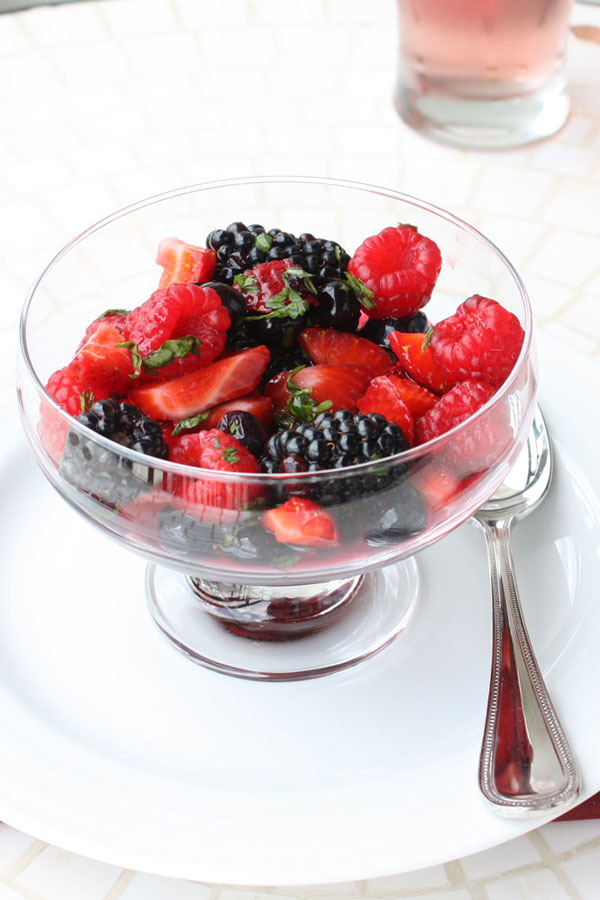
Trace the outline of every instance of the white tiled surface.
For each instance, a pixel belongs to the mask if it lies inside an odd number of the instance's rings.
[[[560,135],[543,144],[505,153],[471,154],[443,148],[422,140],[400,124],[391,106],[396,28],[393,0],[278,0],[97,0],[0,16],[0,89],[4,124],[0,136],[0,286],[3,314],[0,329],[0,402],[12,389],[15,330],[24,291],[49,256],[79,229],[123,204],[179,185],[235,175],[288,172],[337,176],[389,185],[445,206],[482,228],[516,262],[529,288],[539,329],[555,334],[585,355],[600,357],[600,45],[570,38],[570,69],[575,112]],[[600,899],[600,821],[551,824],[498,848],[423,871],[354,883],[288,889],[196,884],[123,870],[45,845],[6,826],[0,826],[0,900],[276,900],[280,898],[418,898],[425,900],[594,900]],[[576,23],[600,25],[600,10],[579,5],[573,14]]]

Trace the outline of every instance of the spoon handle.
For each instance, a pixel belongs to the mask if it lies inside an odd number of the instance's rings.
[[[491,581],[493,612],[493,646],[490,688],[480,763],[479,781],[482,793],[498,814],[508,817],[524,818],[547,813],[567,806],[579,793],[579,776],[576,763],[546,688],[530,643],[519,600],[510,541],[511,518],[494,522],[480,520],[486,540]]]

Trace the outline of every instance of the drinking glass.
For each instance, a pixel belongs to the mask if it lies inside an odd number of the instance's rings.
[[[518,146],[552,135],[565,123],[569,112],[564,56],[572,0],[397,0],[400,32],[399,65],[395,104],[402,119],[416,130],[446,144],[473,149],[498,149]]]

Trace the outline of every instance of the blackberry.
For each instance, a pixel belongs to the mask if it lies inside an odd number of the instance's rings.
[[[152,466],[132,462],[111,449],[102,446],[93,440],[89,440],[70,430],[61,460],[61,470],[66,480],[107,505],[115,507],[132,500],[143,490],[151,489],[161,473]],[[92,431],[109,439],[119,445],[151,457],[166,460],[169,454],[160,424],[147,416],[130,402],[106,399],[95,402],[89,411],[82,413],[76,420]]]
[[[311,274],[317,287],[319,287],[332,279],[343,277],[350,261],[350,256],[338,243],[325,239],[316,239],[313,235],[305,233],[299,236],[295,253],[291,258]]]
[[[274,227],[268,231],[260,224],[247,226],[242,222],[235,222],[223,229],[216,229],[210,232],[206,239],[206,246],[216,251],[217,257],[214,276],[216,281],[232,285],[235,276],[264,262],[289,258],[294,263],[303,267],[315,280],[315,284],[319,285],[329,279],[343,277],[351,257],[334,241],[315,238],[312,234],[306,233],[297,236]]]
[[[307,315],[303,315],[293,318],[288,316],[280,317],[247,319],[244,324],[244,331],[251,345],[264,344],[272,351],[276,351],[280,354],[289,351],[295,346],[297,338],[307,324]]]
[[[359,300],[354,290],[350,284],[339,279],[326,281],[318,290],[317,297],[317,308],[314,317],[316,323],[325,328],[330,328],[346,332],[356,332],[362,308]]]
[[[400,427],[378,414],[354,414],[346,409],[332,413],[320,413],[312,423],[305,423],[274,434],[267,443],[265,455],[260,462],[263,471],[295,474],[341,468],[381,459],[383,463],[366,473],[350,474],[344,478],[319,479],[317,484],[301,479],[297,482],[291,480],[275,488],[278,500],[285,499],[284,494],[306,496],[326,506],[345,502],[356,497],[384,490],[404,476],[408,468],[407,464],[386,465],[383,459],[409,449],[409,445]]]
[[[217,427],[222,431],[232,434],[251,454],[258,458],[262,457],[267,439],[267,432],[263,424],[257,417],[246,411],[231,411],[224,414]]]
[[[360,331],[360,335],[389,350],[390,351],[389,336],[392,332],[397,331],[404,333],[426,333],[430,326],[428,318],[423,312],[417,312],[414,316],[399,318],[387,317],[380,319],[370,319]]]

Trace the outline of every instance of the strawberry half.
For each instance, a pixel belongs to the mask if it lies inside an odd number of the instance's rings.
[[[467,481],[457,477],[449,471],[435,464],[429,462],[420,469],[414,470],[411,476],[411,481],[426,500],[428,508],[431,512],[445,509],[458,495],[463,489]]]
[[[338,543],[338,535],[334,520],[316,503],[306,498],[295,497],[286,501],[282,506],[266,511],[263,515],[263,524],[266,529],[273,532],[278,542],[310,546]]]
[[[390,345],[402,368],[414,381],[437,394],[443,394],[450,386],[448,380],[433,358],[427,339],[429,335],[422,333],[410,333],[392,332],[389,337]]]
[[[365,395],[359,400],[358,407],[360,412],[364,414],[373,413],[378,413],[401,428],[407,441],[411,446],[414,442],[414,418],[403,398],[401,392],[396,385],[397,377],[392,375],[382,375],[372,381]]]
[[[131,377],[134,373],[131,353],[125,348],[118,345],[123,342],[122,334],[105,321],[101,320],[80,348],[69,367],[72,373],[82,385],[95,392],[101,391],[107,394],[112,393],[121,394],[127,392],[131,385]]]
[[[216,254],[214,250],[189,244],[175,237],[169,237],[162,240],[158,246],[156,261],[163,269],[159,284],[159,289],[164,289],[173,283],[186,284],[193,282],[204,283],[211,280],[216,262]]]
[[[435,405],[438,400],[438,396],[404,375],[392,371],[389,375],[393,380],[394,385],[416,421]]]
[[[376,235],[367,238],[357,249],[348,266],[348,272],[363,283],[374,294],[374,304],[365,309],[368,316],[377,319],[390,316],[398,318],[412,315],[427,303],[437,280],[441,266],[441,254],[435,242],[421,234],[414,226],[403,224],[396,227],[387,227]]]
[[[300,400],[306,400],[306,405],[315,408],[327,403],[326,409],[333,412],[343,408],[353,412],[358,409],[358,402],[367,389],[371,378],[369,371],[363,367],[347,365],[316,365],[280,373],[265,385],[265,393],[272,398],[275,411],[283,410],[300,391],[306,392]],[[300,418],[309,422],[312,418],[307,408],[307,418]],[[287,381],[292,377],[293,387],[291,391]]]
[[[392,362],[386,350],[366,338],[347,332],[341,332],[334,329],[322,328],[310,328],[302,332],[299,339],[300,346],[307,354],[314,364],[349,364],[361,366],[368,370],[373,377],[380,375],[392,368]]]
[[[261,345],[218,360],[202,369],[169,381],[143,385],[129,392],[129,400],[153,418],[177,422],[202,412],[228,400],[243,396],[255,390],[268,363],[270,356],[269,350]]]

